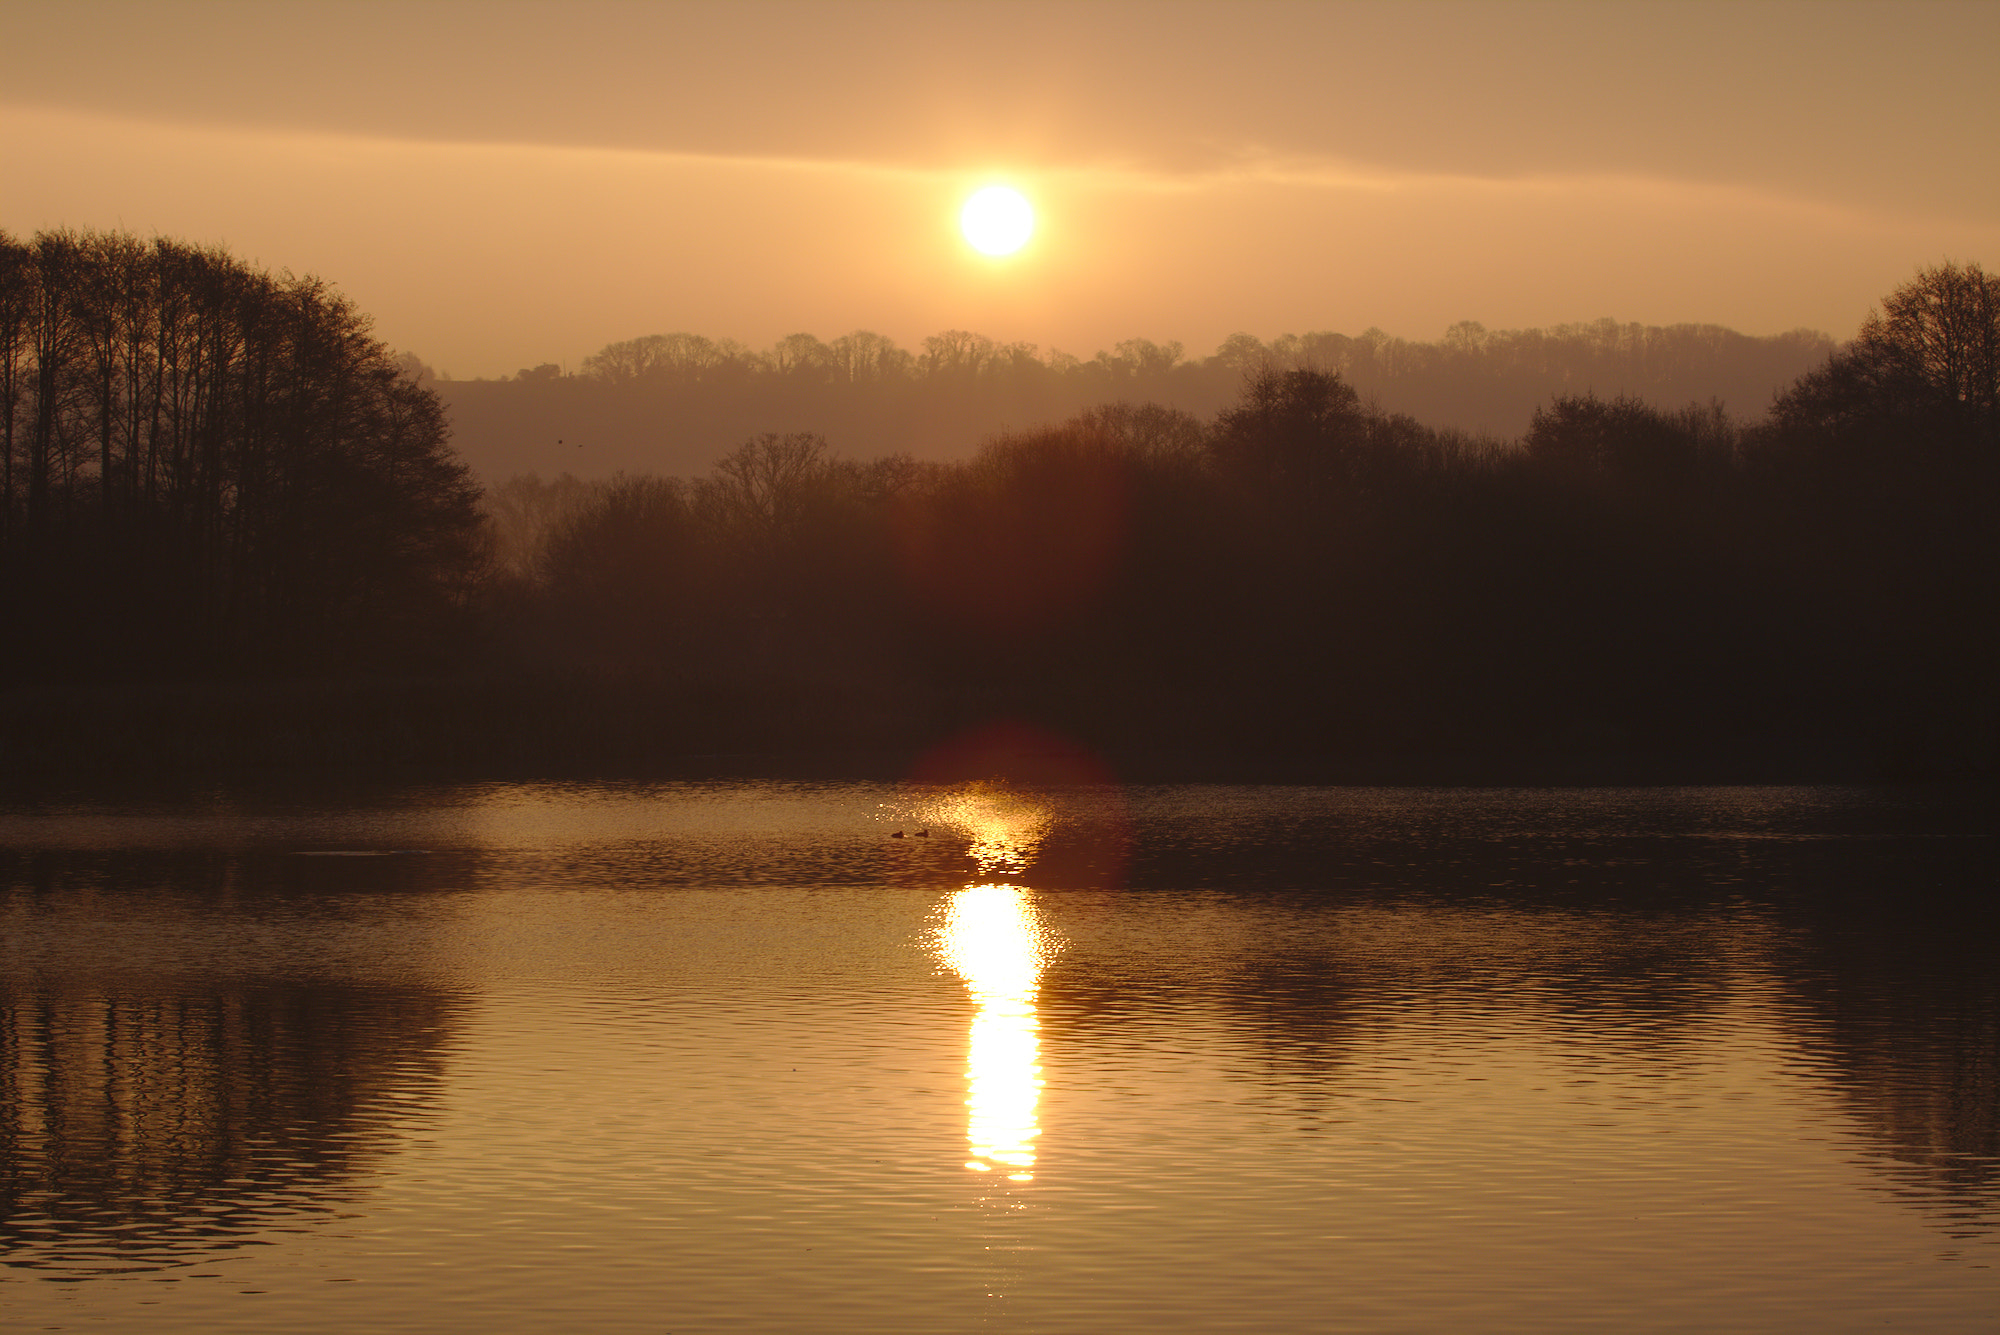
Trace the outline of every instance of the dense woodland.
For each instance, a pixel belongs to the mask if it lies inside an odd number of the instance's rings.
[[[319,281],[258,274],[215,252],[119,237],[47,234],[0,245],[0,408],[4,408],[4,745],[18,757],[419,760],[536,765],[646,764],[689,752],[860,749],[910,752],[992,719],[1025,720],[1113,757],[1180,756],[1403,764],[1394,775],[1532,773],[1535,758],[1594,755],[1691,777],[1989,776],[2000,754],[2000,281],[1972,265],[1926,269],[1749,426],[1714,404],[1670,407],[1576,391],[1547,399],[1518,440],[1471,437],[1369,404],[1339,370],[1275,358],[1240,371],[1235,400],[1208,418],[1164,405],[1116,401],[991,439],[969,460],[840,457],[812,431],[757,433],[698,477],[516,478],[479,497],[449,445],[440,401],[368,336],[366,321]]]
[[[1585,393],[1674,405],[1719,400],[1739,415],[1758,417],[1777,393],[1833,352],[1832,340],[1807,330],[1757,339],[1714,325],[1646,326],[1607,321],[1545,329],[1494,331],[1462,322],[1436,342],[1413,342],[1370,330],[1357,336],[1323,332],[1264,341],[1237,333],[1206,357],[1190,356],[1179,343],[1130,338],[1088,360],[954,329],[929,337],[914,351],[865,330],[831,340],[798,333],[763,351],[683,332],[610,344],[569,372],[552,363],[497,381],[439,381],[420,360],[406,354],[405,368],[434,387],[447,404],[461,455],[488,481],[531,471],[605,478],[620,472],[697,476],[726,450],[757,434],[811,431],[848,458],[903,453],[928,461],[961,462],[995,433],[1059,421],[1108,402],[1150,402],[1211,418],[1238,398],[1247,375],[1268,369],[1314,369],[1339,374],[1372,408],[1419,417],[1428,426],[1512,440],[1525,430],[1535,407],[1558,395]]]
[[[27,244],[0,234],[0,617],[6,628],[0,675],[17,680],[60,680],[74,675],[134,677],[367,662],[378,643],[408,649],[471,595],[481,543],[477,488],[447,445],[448,427],[436,397],[402,375],[355,308],[321,280],[258,273],[216,249],[67,232],[40,234]]]

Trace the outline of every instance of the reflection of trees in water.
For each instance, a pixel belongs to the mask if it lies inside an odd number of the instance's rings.
[[[1510,838],[1486,843],[1401,844],[1304,828],[1288,839],[1254,846],[1224,840],[1177,861],[1145,839],[1127,897],[1206,881],[1210,891],[1174,890],[1180,929],[1199,936],[1184,952],[1093,943],[1085,895],[1044,900],[1075,949],[1056,960],[1042,984],[1044,1028],[1054,1051],[1072,1034],[1115,1046],[1170,1031],[1175,1013],[1221,1016],[1256,1050],[1259,1069],[1243,1073],[1306,1104],[1336,1088],[1371,1039],[1408,1025],[1452,1024],[1469,1015],[1523,1015],[1564,1046],[1565,1058],[1667,1075],[1703,1062],[1729,1007],[1748,1004],[1788,1031],[1805,1069],[1818,1071],[1883,1157],[1866,1161],[1900,1195],[1954,1231],[1991,1231],[2000,1220],[2000,976],[1991,952],[2000,935],[2000,866],[1992,840]],[[1777,984],[1777,998],[1755,992],[1756,979]],[[1215,934],[1226,918],[1241,944]]]
[[[1229,829],[1138,841],[1132,895],[1192,885],[1232,921],[1231,936],[1208,940],[1188,958],[1200,961],[1201,977],[1153,978],[1121,1003],[1119,982],[1079,958],[1059,961],[1049,984],[1072,999],[1071,1012],[1083,1017],[1164,996],[1224,1008],[1275,1061],[1343,1051],[1359,1036],[1409,1021],[1411,1003],[1534,1009],[1543,1025],[1596,1038],[1623,1033],[1631,1060],[1653,1066],[1691,1059],[1698,1019],[1726,1001],[1736,972],[1760,965],[1771,930],[1768,913],[1747,903],[1741,854],[1727,845],[1664,838],[1544,837],[1516,831],[1497,838],[1394,837],[1343,810],[1333,817],[1310,812],[1276,838],[1248,839]]]
[[[1732,977],[1762,951],[1770,930],[1762,915],[1695,910],[1630,913],[1560,904],[1464,902],[1416,891],[1376,892],[1246,894],[1236,891],[1201,897],[1216,913],[1194,908],[1182,921],[1200,940],[1183,954],[1150,957],[1137,977],[1086,947],[1056,961],[1044,983],[1046,1026],[1112,1041],[1120,1028],[1144,1033],[1163,1012],[1201,1012],[1220,1017],[1258,1053],[1257,1079],[1273,1079],[1302,1098],[1316,1098],[1367,1043],[1396,1030],[1433,1027],[1448,1042],[1495,1024],[1517,1031],[1527,1025],[1564,1047],[1570,1062],[1615,1064],[1659,1074],[1700,1064],[1704,1019],[1728,1002]],[[1057,898],[1053,917],[1065,933],[1088,943],[1090,932],[1072,923],[1066,899]]]
[[[1832,1075],[1866,1132],[1882,1144],[1895,1163],[1889,1170],[1898,1190],[1939,1216],[1953,1234],[1986,1233],[2000,1226],[2000,1133],[1993,1110],[2000,1101],[2000,1084],[1994,1076],[1994,1054],[2000,1045],[1990,997],[1981,1015],[1970,1017],[1963,1031],[1929,1013],[1910,1013],[1875,1034],[1835,1033]]]
[[[1883,1148],[1893,1189],[1934,1215],[1954,1234],[1986,1233],[2000,1226],[2000,977],[1992,953],[2000,928],[1992,887],[2000,883],[1993,841],[1915,840],[1860,843],[1824,850],[1800,867],[1795,886],[1796,944],[1784,964],[1800,1040],[1867,1135]]]
[[[252,981],[222,985],[208,995],[23,993],[0,1000],[0,1239],[13,1265],[83,1274],[187,1262],[329,1209],[368,1161],[382,1153],[398,1126],[419,1115],[441,1075],[440,1041],[450,1025],[453,1002],[430,988]]]
[[[336,1210],[362,1173],[428,1105],[443,1077],[443,1047],[461,1003],[454,994],[398,973],[370,916],[392,914],[399,948],[420,948],[426,909],[411,893],[434,887],[442,869],[409,859],[310,859],[222,850],[44,851],[0,856],[0,909],[12,909],[13,929],[0,949],[0,1231],[8,1265],[66,1278],[203,1263]]]
[[[1570,1049],[1573,1061],[1604,1060],[1655,1070],[1696,1064],[1700,1019],[1724,1003],[1747,942],[1762,936],[1759,923],[1692,913],[1631,915],[1544,905],[1466,905],[1419,898],[1410,901],[1350,900],[1327,914],[1327,939],[1286,953],[1244,959],[1220,991],[1240,1016],[1255,1018],[1263,1042],[1277,1053],[1320,1043],[1329,1009],[1345,1009],[1348,1028],[1373,1032],[1406,1025],[1482,1026],[1513,1010],[1532,1015],[1536,1028]]]

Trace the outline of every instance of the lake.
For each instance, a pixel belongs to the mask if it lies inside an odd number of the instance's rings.
[[[259,788],[12,802],[0,810],[0,1315],[8,1329],[507,1332],[1917,1330],[1989,1328],[2000,1308],[2000,1000],[1995,803],[1989,790],[1803,788],[1425,789],[713,781]]]

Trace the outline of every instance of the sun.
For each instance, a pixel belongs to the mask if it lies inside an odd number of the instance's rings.
[[[1031,237],[1035,226],[1034,211],[1028,200],[1019,192],[1009,187],[995,185],[980,189],[967,200],[960,214],[961,229],[966,240],[975,249],[989,256],[1009,255],[1021,249]]]

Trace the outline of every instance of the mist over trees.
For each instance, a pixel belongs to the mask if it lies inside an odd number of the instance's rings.
[[[1757,416],[1778,392],[1833,351],[1832,340],[1807,330],[1758,339],[1712,325],[1642,326],[1605,320],[1544,330],[1490,331],[1470,321],[1455,326],[1438,342],[1411,342],[1381,333],[1287,335],[1266,343],[1244,333],[1230,337],[1209,356],[1190,356],[1180,343],[1131,338],[1087,360],[955,329],[907,349],[865,330],[828,341],[798,333],[763,351],[687,333],[648,336],[607,345],[567,375],[552,362],[501,381],[438,381],[468,461],[489,481],[529,471],[603,478],[620,471],[691,475],[747,436],[766,430],[819,432],[841,454],[905,453],[938,462],[967,459],[987,436],[1065,418],[1107,401],[1153,402],[1209,417],[1235,401],[1247,374],[1264,367],[1332,371],[1382,411],[1412,415],[1435,427],[1512,438],[1525,429],[1535,406],[1558,394],[1627,395],[1658,403],[1720,400],[1745,419]]]
[[[354,306],[318,278],[260,273],[216,249],[114,234],[53,231],[22,241],[0,233],[0,627],[0,678],[58,678],[75,673],[132,676],[221,668],[343,665],[431,649],[481,569],[482,522],[466,468],[447,450],[448,426],[438,398],[400,373]]]
[[[1161,405],[1113,404],[991,439],[967,461],[844,460],[817,434],[762,436],[738,446],[706,478],[503,484],[494,504],[546,510],[504,598],[517,652],[542,666],[720,708],[747,699],[739,738],[919,738],[995,716],[1024,717],[1111,749],[1325,755],[1584,754],[1766,759],[1847,772],[1991,772],[2000,753],[2000,586],[1994,400],[1995,281],[1975,267],[1943,266],[1896,292],[1854,341],[1778,396],[1768,420],[1745,424],[1714,402],[1672,408],[1584,391],[1547,398],[1515,442],[1438,429],[1371,404],[1339,373],[1267,360],[1212,419]]]
[[[1024,720],[1112,756],[1280,757],[1496,776],[1533,757],[1641,758],[1640,772],[1696,778],[1995,774],[2000,740],[2000,282],[1973,265],[1926,269],[1749,422],[1714,401],[1668,404],[1578,387],[1545,396],[1515,439],[1468,432],[1388,409],[1341,370],[1244,346],[1231,397],[1212,414],[1126,396],[993,436],[964,459],[840,451],[821,430],[790,425],[784,385],[869,387],[908,396],[1066,375],[1111,377],[963,338],[931,340],[920,362],[882,339],[788,340],[768,365],[691,337],[614,344],[578,376],[529,377],[539,393],[646,395],[695,384],[768,404],[766,422],[687,474],[517,475],[480,495],[447,445],[445,416],[422,367],[370,339],[365,318],[318,280],[273,276],[180,243],[61,233],[0,244],[0,613],[7,631],[0,671],[32,703],[76,680],[379,683],[88,697],[72,715],[0,709],[0,752],[49,756],[96,727],[96,753],[129,751],[133,737],[234,736],[212,754],[316,754],[548,766],[646,764],[690,752],[916,750],[994,719]],[[1210,373],[1150,344],[1119,354],[1161,378]]]

